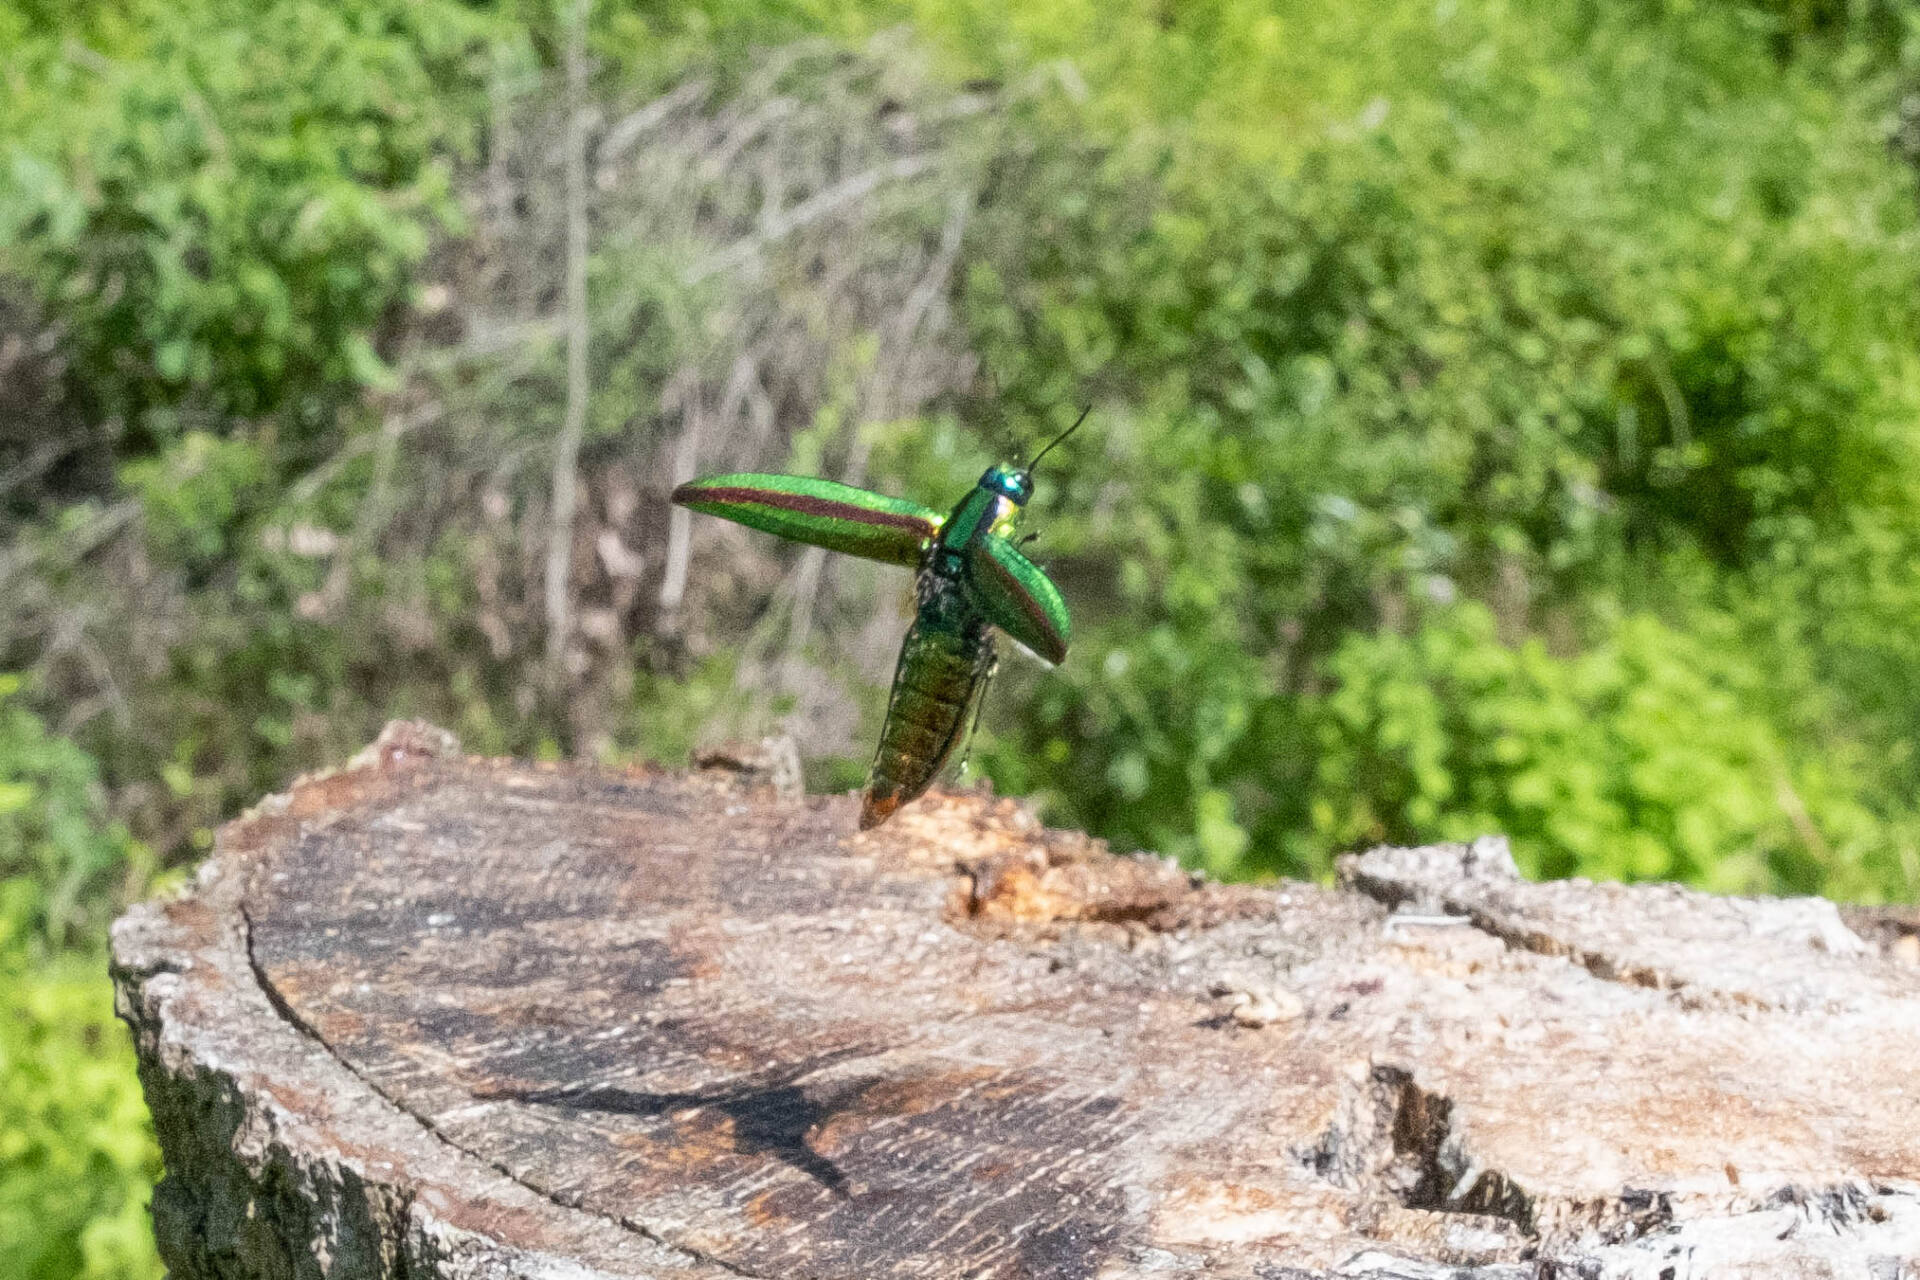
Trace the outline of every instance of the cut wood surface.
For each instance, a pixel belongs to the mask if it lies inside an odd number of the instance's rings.
[[[347,769],[304,781],[230,825],[190,893],[135,909],[115,930],[115,972],[167,1164],[154,1215],[174,1280],[544,1277],[561,1278],[1212,1277],[1909,1276],[1920,1273],[1920,944],[1911,915],[1841,911],[1823,900],[1726,900],[1672,887],[1523,882],[1501,842],[1377,851],[1344,862],[1340,887],[1208,884],[1160,860],[1114,857],[1084,835],[1042,829],[1016,802],[937,792],[874,833],[855,835],[856,800],[796,796],[789,771],[737,756],[688,772],[538,766],[462,758],[440,731],[397,723]]]

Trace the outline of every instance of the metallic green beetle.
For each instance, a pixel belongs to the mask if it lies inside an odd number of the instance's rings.
[[[1085,421],[1086,412],[1024,467],[995,465],[945,517],[925,506],[827,480],[772,474],[728,474],[682,484],[671,495],[675,503],[797,541],[917,570],[917,614],[900,651],[884,726],[864,797],[859,827],[871,830],[926,790],[962,742],[995,664],[990,626],[996,626],[1051,664],[1064,660],[1070,636],[1070,617],[1059,591],[1043,571],[1022,554],[1010,536],[1033,491],[1032,474],[1039,461]]]

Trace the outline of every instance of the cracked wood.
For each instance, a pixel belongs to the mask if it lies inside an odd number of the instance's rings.
[[[1499,843],[1376,852],[1345,862],[1340,887],[1210,885],[1158,860],[1114,858],[1085,836],[1041,829],[1013,802],[939,794],[862,836],[849,798],[797,799],[739,758],[690,773],[539,767],[461,758],[438,730],[396,724],[346,771],[304,782],[229,827],[193,894],[135,910],[116,930],[116,973],[169,1168],[155,1210],[175,1277],[545,1276],[1105,1277],[1177,1270],[1214,1276],[1658,1274],[1907,1275],[1920,1248],[1920,1012],[1905,916],[1839,913],[1825,902],[1721,900],[1672,888],[1523,883]]]

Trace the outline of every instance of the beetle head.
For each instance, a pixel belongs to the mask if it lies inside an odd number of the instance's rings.
[[[1031,497],[1033,486],[1030,468],[1016,468],[1003,465],[997,465],[988,469],[979,481],[979,485],[1007,498],[1018,506],[1024,506]]]

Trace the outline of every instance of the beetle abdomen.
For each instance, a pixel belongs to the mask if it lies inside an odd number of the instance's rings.
[[[974,705],[992,664],[992,641],[982,622],[940,608],[924,608],[903,642],[878,751],[871,770],[860,820],[862,831],[877,826],[902,805],[923,794],[965,737]]]

